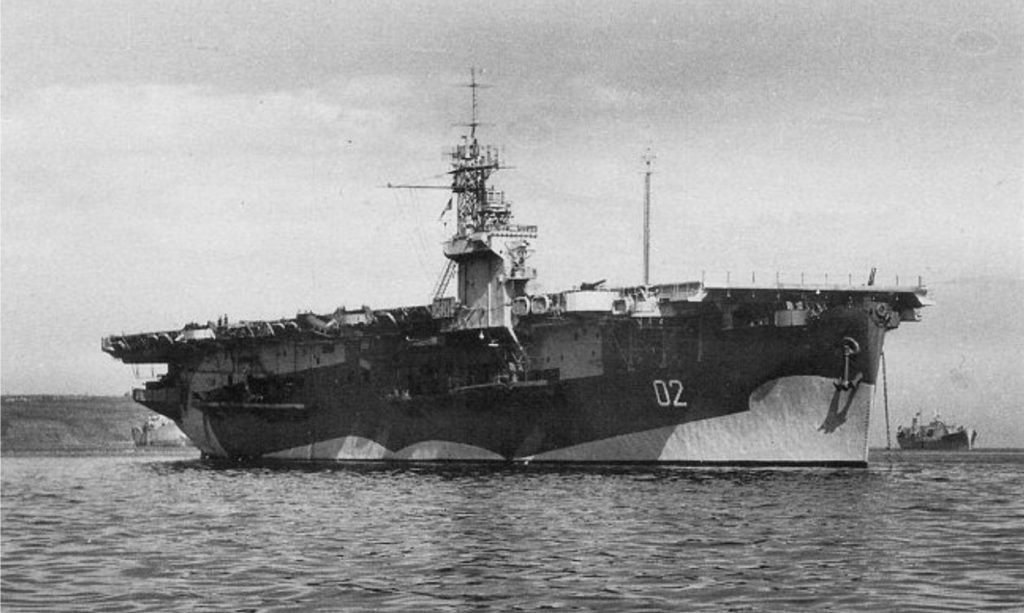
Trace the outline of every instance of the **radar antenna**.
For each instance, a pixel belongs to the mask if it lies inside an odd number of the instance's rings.
[[[476,68],[471,66],[471,80],[468,86],[471,88],[472,108],[471,112],[470,135],[471,138],[475,138],[475,131],[478,124],[477,118],[478,116],[478,110],[477,89],[481,86],[476,80]]]
[[[490,87],[489,85],[481,83],[477,80],[477,72],[484,73],[483,69],[478,69],[471,66],[471,78],[469,83],[463,85],[471,89],[471,122],[463,124],[456,124],[471,128],[468,137],[469,140],[475,140],[476,136],[475,132],[477,127],[484,124],[478,121],[479,113],[477,89]]]

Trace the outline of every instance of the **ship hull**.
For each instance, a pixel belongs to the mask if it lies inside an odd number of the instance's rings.
[[[420,429],[432,429],[435,433],[405,438],[397,433],[416,426],[400,419],[380,420],[371,433],[366,431],[310,441],[263,453],[282,445],[279,428],[263,427],[256,421],[245,424],[237,418],[214,417],[193,409],[182,425],[193,441],[210,457],[259,457],[282,460],[317,461],[465,461],[481,462],[743,464],[858,466],[866,465],[868,428],[874,385],[863,384],[855,391],[836,391],[832,379],[804,376],[772,380],[750,400],[750,410],[711,420],[701,420],[622,434],[531,453],[546,436],[564,437],[565,429],[519,428],[495,428],[493,432],[467,436],[468,431],[480,429],[479,415],[450,420],[448,424],[419,424]],[[245,431],[245,448],[238,448],[236,439]],[[632,430],[626,423],[611,427],[627,431]],[[515,451],[502,453],[501,449],[513,447]]]
[[[465,386],[455,390],[432,390],[411,379],[414,393],[394,387],[395,373],[431,367],[467,350],[463,347],[422,353],[417,359],[397,357],[391,341],[340,344],[328,353],[310,353],[298,346],[248,349],[251,359],[243,360],[237,351],[207,357],[194,371],[211,374],[220,365],[219,375],[193,374],[185,390],[160,390],[136,399],[171,417],[205,456],[310,461],[422,461],[825,465],[864,466],[867,460],[867,433],[884,330],[859,308],[836,309],[819,324],[805,328],[708,330],[712,317],[695,326],[675,326],[672,321],[605,328],[585,319],[537,333],[534,346],[548,348],[536,360],[544,364],[552,358],[562,366],[546,379]],[[282,378],[302,377],[302,388],[283,402],[242,402],[223,395],[224,374],[239,373],[239,362],[264,364],[290,351],[310,359],[309,368],[270,366]],[[846,365],[838,347],[852,337],[861,351]],[[840,383],[854,374],[855,382]]]
[[[512,423],[516,417],[528,419],[529,403],[518,401],[492,405],[489,410],[433,419],[424,415],[389,416],[362,426],[352,425],[350,433],[318,439],[312,432],[303,443],[285,442],[280,425],[251,416],[245,418],[191,409],[182,421],[182,428],[207,456],[309,461],[465,461],[482,462],[744,464],[865,466],[868,427],[875,386],[866,383],[851,391],[836,390],[833,379],[813,376],[797,376],[771,380],[749,397],[749,410],[718,417],[635,431],[625,416],[622,423],[604,423],[604,429],[626,433],[598,438],[575,432],[584,442],[573,442],[571,424],[525,419],[518,425]],[[539,451],[547,438],[563,441]],[[556,405],[549,403],[533,407],[543,412]],[[583,382],[575,385],[599,388],[598,382]]]
[[[974,448],[974,442],[977,436],[974,430],[967,429],[936,438],[931,439],[911,436],[897,436],[897,442],[902,450],[960,451],[968,451]]]
[[[409,444],[392,441],[386,424],[382,424],[375,435],[353,434],[302,444],[264,454],[245,454],[281,460],[320,461],[445,461],[548,463],[649,463],[742,465],[747,464],[861,466],[866,464],[868,426],[874,385],[863,385],[854,392],[836,391],[832,380],[816,377],[790,377],[769,382],[750,401],[750,410],[713,420],[702,420],[607,437],[530,454],[544,436],[564,434],[554,429],[548,432],[536,427],[512,438],[506,429],[494,434],[492,446],[456,441],[477,421],[468,418],[463,427],[453,426],[433,438]],[[236,424],[210,425],[209,419],[199,419],[193,434],[207,454],[218,458],[228,455],[216,434],[219,430],[231,438]],[[507,455],[494,450],[511,444],[518,450]],[[248,439],[253,448],[274,442]],[[831,426],[840,419],[842,428]],[[618,429],[631,430],[624,423]]]

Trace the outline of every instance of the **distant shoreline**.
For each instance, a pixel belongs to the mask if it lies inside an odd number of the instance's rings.
[[[138,450],[131,435],[132,428],[140,426],[154,413],[126,396],[48,395],[0,395],[0,455],[66,455],[128,453]],[[195,451],[192,446],[182,448],[170,447],[163,450],[177,453],[179,449]]]
[[[137,455],[154,456],[200,457],[200,451],[193,446],[177,447],[135,447],[134,445],[129,448],[53,449],[23,449],[0,452],[0,457],[93,457],[116,456],[133,456]]]

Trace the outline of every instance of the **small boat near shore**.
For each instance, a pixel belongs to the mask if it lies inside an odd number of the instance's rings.
[[[132,438],[136,447],[181,447],[190,445],[189,440],[173,421],[166,417],[159,415],[152,415],[140,426],[133,426],[131,430]]]
[[[959,425],[946,423],[936,414],[930,423],[925,424],[921,418],[920,411],[915,416],[910,427],[900,426],[897,432],[897,441],[902,450],[947,450],[951,451],[970,450],[974,448],[977,435],[975,430]]]

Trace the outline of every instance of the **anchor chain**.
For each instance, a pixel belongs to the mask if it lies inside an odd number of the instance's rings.
[[[860,345],[855,339],[847,336],[843,338],[840,344],[842,349],[844,361],[842,377],[837,381],[833,382],[836,389],[846,391],[856,387],[856,382],[850,380],[850,363],[853,356],[859,354],[861,350]]]

